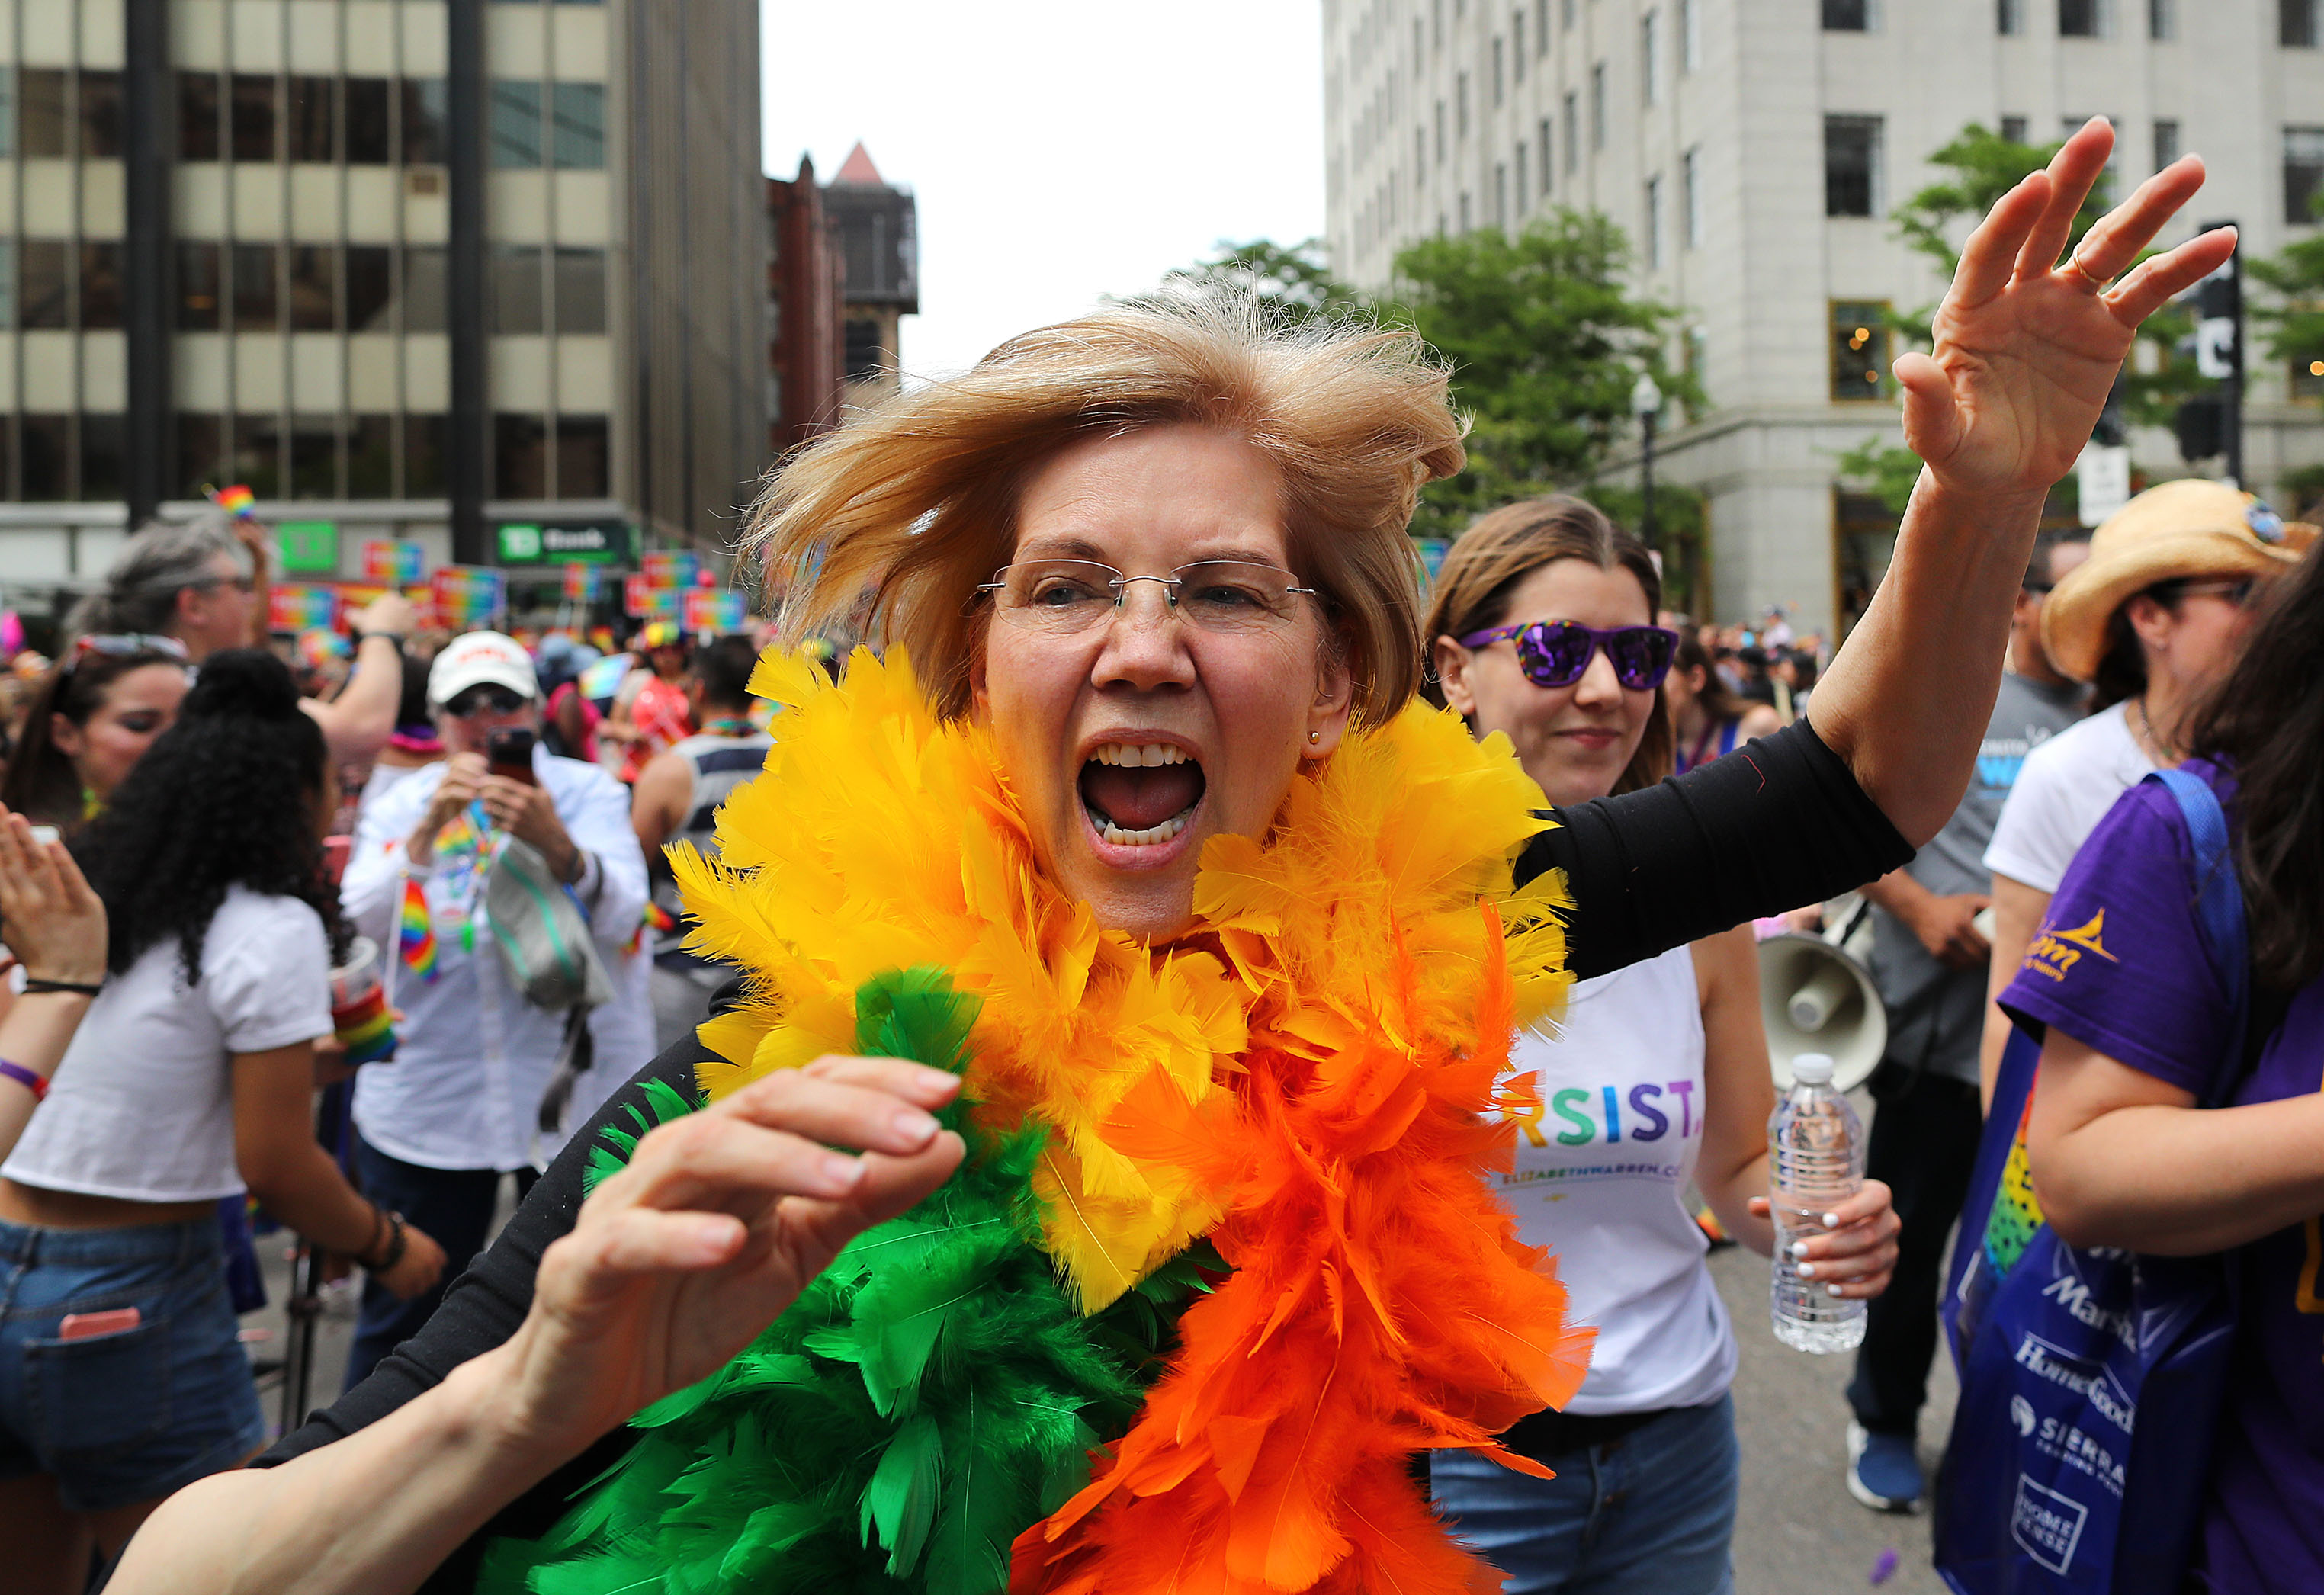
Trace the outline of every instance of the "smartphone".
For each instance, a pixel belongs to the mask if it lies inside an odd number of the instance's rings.
[[[60,833],[57,826],[43,825],[34,825],[30,827],[31,839],[35,845],[47,845],[60,841]]]
[[[490,773],[527,785],[538,784],[531,762],[537,733],[529,726],[515,726],[498,729],[489,733],[486,743],[486,756]]]
[[[139,1326],[143,1315],[139,1308],[132,1306],[115,1310],[66,1314],[60,1322],[57,1338],[66,1341],[90,1338],[123,1332]]]

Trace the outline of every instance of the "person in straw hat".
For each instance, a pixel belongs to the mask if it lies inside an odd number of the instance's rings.
[[[2075,852],[2119,796],[2154,769],[2176,765],[2187,755],[2182,738],[2206,693],[2233,666],[2263,585],[2294,564],[2318,534],[2315,526],[2285,521],[2255,496],[2208,480],[2189,479],[2161,484],[2135,496],[2092,533],[2089,558],[2059,581],[2041,613],[2042,646],[2061,672],[2092,686],[2095,714],[2030,753],[2001,815],[1983,862],[1993,873],[1994,930],[1988,990],[1996,995],[2010,982]],[[1988,1099],[2008,1023],[1988,1001],[1980,1069]]]

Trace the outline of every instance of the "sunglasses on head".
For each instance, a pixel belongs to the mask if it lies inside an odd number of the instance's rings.
[[[75,641],[74,656],[76,659],[95,653],[114,657],[126,657],[147,653],[159,654],[181,662],[189,659],[189,650],[180,640],[166,635],[137,633],[82,635]]]
[[[1479,631],[1459,638],[1462,646],[1476,650],[1503,640],[1513,640],[1522,672],[1531,683],[1543,687],[1566,687],[1580,680],[1596,652],[1602,649],[1621,687],[1631,691],[1651,691],[1662,683],[1673,662],[1679,638],[1674,631],[1653,625],[1599,630],[1568,621],[1549,621]]]
[[[464,690],[444,705],[445,713],[457,719],[466,719],[485,712],[503,716],[517,714],[525,707],[529,700],[503,687],[481,686]]]

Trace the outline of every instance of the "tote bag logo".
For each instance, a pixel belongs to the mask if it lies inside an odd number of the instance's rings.
[[[2088,1507],[2021,1473],[2018,1478],[2012,1526],[2013,1539],[2033,1560],[2053,1573],[2063,1575],[2070,1565],[2088,1516]]]

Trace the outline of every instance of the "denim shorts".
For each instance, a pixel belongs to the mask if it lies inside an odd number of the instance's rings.
[[[96,1230],[34,1228],[0,1222],[0,1479],[51,1474],[65,1507],[88,1513],[162,1498],[197,1479],[236,1466],[263,1443],[265,1430],[251,1369],[226,1292],[217,1222],[207,1215],[183,1223]],[[70,1341],[58,1338],[63,1316],[132,1307],[142,1316],[134,1328]]]

